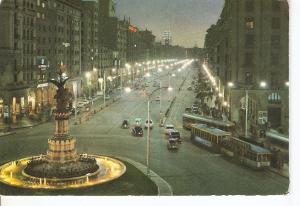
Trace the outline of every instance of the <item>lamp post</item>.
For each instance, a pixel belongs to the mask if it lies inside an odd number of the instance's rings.
[[[74,108],[75,106],[75,125],[77,121],[77,90],[78,90],[77,86],[77,82],[75,81],[73,81],[73,90],[75,102]]]
[[[248,136],[248,116],[249,104],[248,106],[249,100],[249,93],[247,88],[245,88],[245,138],[249,137]],[[259,87],[263,89],[267,87],[267,83],[265,81],[261,81],[263,82],[260,82]]]
[[[164,88],[167,88],[170,93],[173,90],[169,88],[171,87],[161,87],[154,90],[149,94],[147,94],[147,116],[148,124],[147,133],[146,150],[146,161],[147,171],[147,175],[150,175],[150,125],[150,106],[151,96],[158,90],[160,90]]]
[[[229,112],[228,117],[230,121],[231,119],[231,103],[232,105],[231,96],[231,91],[234,86],[234,83],[232,82],[228,82],[227,86],[228,86],[229,91],[228,98],[227,103],[228,101],[228,114]]]
[[[91,90],[90,85],[91,87],[91,81],[90,83],[91,79],[91,74],[92,73],[88,72],[86,73],[87,83],[87,84],[89,92],[89,98],[91,98]]]
[[[106,107],[106,73],[104,70],[104,76],[103,77],[104,81],[103,82],[104,86],[103,91],[104,103],[104,107]]]

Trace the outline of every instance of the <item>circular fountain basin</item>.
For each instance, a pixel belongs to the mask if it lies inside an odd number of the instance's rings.
[[[34,189],[74,189],[78,188],[89,187],[100,184],[106,183],[114,180],[122,176],[126,171],[126,166],[120,161],[116,159],[110,157],[95,155],[88,155],[88,156],[96,159],[99,169],[93,173],[90,173],[83,176],[74,177],[70,178],[40,178],[28,175],[24,171],[28,163],[34,158],[39,158],[37,157],[29,157],[10,162],[0,166],[0,182],[4,183],[4,184],[16,187]]]

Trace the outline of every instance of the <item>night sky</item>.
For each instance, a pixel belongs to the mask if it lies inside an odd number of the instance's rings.
[[[130,16],[132,24],[137,26],[142,29],[146,29],[147,28],[152,31],[156,37],[156,41],[161,41],[162,33],[170,27],[173,38],[173,45],[176,44],[187,47],[192,47],[196,45],[199,47],[203,47],[204,43],[204,38],[207,30],[211,24],[215,24],[219,17],[225,0],[114,0],[117,4],[116,8],[117,10],[117,16],[121,18]]]

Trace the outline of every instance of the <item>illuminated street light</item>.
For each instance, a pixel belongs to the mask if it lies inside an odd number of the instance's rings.
[[[108,76],[107,78],[111,83],[113,80],[114,79],[110,76]]]
[[[262,81],[261,83],[260,81],[260,86],[261,88],[265,88],[267,85],[268,84],[264,81]]]
[[[129,64],[125,64],[125,67],[128,69],[132,68],[131,67],[131,65]]]
[[[230,87],[230,88],[234,87],[234,83],[232,82],[228,82],[228,87]]]
[[[90,72],[86,72],[85,77],[86,75],[87,80],[88,79],[91,77],[91,73]]]
[[[172,87],[168,87],[168,91],[170,92],[174,90],[173,89]]]
[[[146,75],[144,76],[149,77],[151,76],[149,72],[147,73],[146,74]]]
[[[224,101],[226,102],[223,102],[223,106],[227,107],[228,106],[228,102]]]
[[[130,87],[126,87],[125,90],[126,93],[130,93],[132,91]]]
[[[175,77],[177,75],[173,74],[172,73],[172,77]]]
[[[286,83],[285,81],[285,86],[289,87],[289,81],[287,81]]]

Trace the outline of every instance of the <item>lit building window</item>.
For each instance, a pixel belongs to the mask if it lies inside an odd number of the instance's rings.
[[[40,14],[41,13],[37,12],[37,18],[40,18]]]
[[[246,18],[245,23],[247,29],[254,29],[255,25],[254,18]]]
[[[37,6],[40,6],[40,0],[37,0]]]

